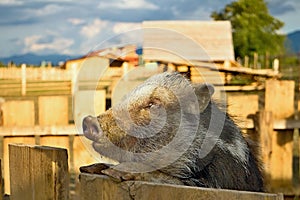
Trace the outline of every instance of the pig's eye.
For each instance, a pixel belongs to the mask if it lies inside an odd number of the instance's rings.
[[[144,107],[147,109],[149,109],[155,105],[154,102],[149,102],[147,106]]]
[[[161,105],[161,101],[160,100],[155,98],[156,99],[151,99],[148,103],[144,105],[143,109],[149,109],[155,107],[159,107]]]

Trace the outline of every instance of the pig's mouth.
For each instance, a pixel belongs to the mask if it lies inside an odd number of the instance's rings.
[[[84,118],[83,121],[82,125],[84,136],[93,141],[97,142],[100,138],[102,134],[102,131],[99,125],[98,121],[96,117],[88,116]]]

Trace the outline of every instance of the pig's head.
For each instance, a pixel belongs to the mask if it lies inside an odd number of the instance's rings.
[[[169,155],[175,152],[183,153],[183,152],[193,140],[197,132],[200,114],[208,107],[214,90],[213,86],[204,84],[192,86],[189,81],[177,73],[163,73],[152,77],[125,96],[121,102],[104,113],[96,117],[90,116],[85,117],[83,121],[83,130],[85,137],[93,141],[93,148],[102,155],[116,160],[120,162],[131,161],[138,161],[146,157],[149,159],[153,153],[157,153],[155,157],[163,161],[164,157],[161,155],[166,155],[167,150]],[[171,145],[174,140],[178,142]],[[181,148],[182,144],[186,147]],[[167,146],[172,148],[164,148]]]

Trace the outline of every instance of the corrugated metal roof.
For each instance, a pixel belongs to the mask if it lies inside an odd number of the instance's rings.
[[[147,60],[179,61],[184,60],[207,61],[217,61],[234,60],[234,54],[232,38],[231,25],[229,21],[143,21],[144,35],[144,41],[143,43],[144,59]]]

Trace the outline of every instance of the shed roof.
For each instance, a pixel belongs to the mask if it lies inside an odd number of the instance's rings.
[[[231,25],[230,21],[143,21],[144,35],[144,40],[143,44],[144,58],[146,60],[180,61],[183,60],[206,61],[217,61],[234,60],[234,54],[232,38]]]

